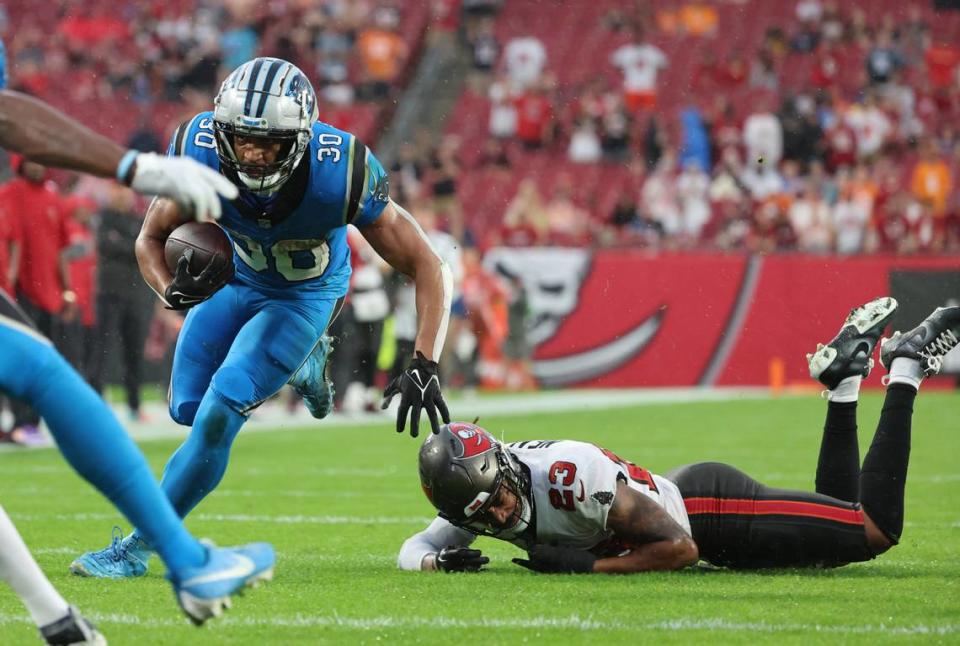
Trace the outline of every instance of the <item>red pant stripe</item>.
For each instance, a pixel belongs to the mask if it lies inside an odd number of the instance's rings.
[[[684,498],[688,515],[710,514],[751,515],[778,515],[812,517],[856,525],[864,525],[863,510],[842,508],[823,504],[799,501],[735,499],[700,497]]]

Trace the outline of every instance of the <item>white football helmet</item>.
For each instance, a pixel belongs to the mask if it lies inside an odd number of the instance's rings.
[[[262,57],[246,62],[230,74],[223,83],[214,103],[214,125],[218,155],[221,165],[236,173],[239,179],[251,192],[262,195],[276,192],[290,176],[309,146],[313,124],[318,120],[318,109],[315,91],[304,73],[290,62],[276,58]],[[262,138],[283,143],[275,162],[266,165],[246,164],[240,162],[234,146],[234,139],[237,135],[247,138]]]

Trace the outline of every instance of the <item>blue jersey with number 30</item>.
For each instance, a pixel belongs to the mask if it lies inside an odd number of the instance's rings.
[[[273,200],[258,198],[241,187],[241,197],[234,203],[223,200],[223,215],[219,222],[233,241],[236,279],[268,293],[279,290],[278,296],[289,298],[291,289],[296,290],[298,297],[339,298],[347,293],[351,271],[345,224],[362,226],[372,223],[380,216],[389,199],[386,173],[379,161],[351,134],[318,121],[313,127],[313,137],[298,168]],[[203,112],[177,129],[167,153],[187,155],[219,171],[220,165],[217,156],[212,112]],[[273,217],[285,190],[300,199],[284,217]],[[302,198],[286,186],[292,182],[302,187]]]

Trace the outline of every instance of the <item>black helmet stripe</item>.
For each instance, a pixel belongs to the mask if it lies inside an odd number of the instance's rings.
[[[284,61],[278,60],[274,60],[268,69],[257,109],[256,117],[262,117],[268,99],[271,93],[270,91],[274,82],[274,80],[278,73],[284,66],[289,64]]]
[[[251,111],[254,91],[264,60],[263,58],[259,58],[254,61],[250,75],[245,90],[246,93],[244,105],[244,114],[247,116],[252,116]]]

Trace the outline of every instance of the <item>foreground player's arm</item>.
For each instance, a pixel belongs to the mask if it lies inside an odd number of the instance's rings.
[[[427,360],[439,361],[445,339],[452,298],[452,276],[449,268],[433,248],[425,234],[410,213],[390,199],[378,220],[359,229],[380,256],[395,268],[411,278],[415,282],[418,319],[418,329],[414,351],[422,353]]]
[[[27,95],[3,89],[0,93],[0,147],[19,153],[31,160],[49,166],[79,171],[103,177],[114,177],[126,150],[112,141],[94,132],[43,102]]]
[[[217,193],[231,200],[237,196],[237,188],[218,173],[188,158],[166,159],[155,154],[127,150],[35,98],[8,90],[0,90],[0,147],[19,153],[31,160],[49,166],[79,171],[103,177],[114,177],[141,193],[167,195],[187,207],[201,219],[218,218],[222,210]]]
[[[457,527],[442,518],[436,518],[427,528],[407,539],[403,544],[398,555],[398,568],[405,570],[412,570],[433,571],[438,570],[437,557],[444,548],[468,548],[476,538],[473,534]],[[478,553],[476,558],[480,558],[478,550],[471,550]]]
[[[618,573],[628,573],[658,570],[676,570],[695,564],[699,557],[697,545],[681,526],[657,503],[641,493],[630,488],[626,483],[620,482],[607,519],[607,527],[613,531],[616,537],[635,546],[627,555],[600,559],[594,563],[593,572]]]
[[[174,279],[166,264],[164,253],[164,246],[168,237],[172,231],[186,221],[176,203],[169,199],[158,198],[153,200],[147,211],[139,234],[135,243],[135,252],[142,277],[151,289],[162,299],[168,287]]]

